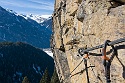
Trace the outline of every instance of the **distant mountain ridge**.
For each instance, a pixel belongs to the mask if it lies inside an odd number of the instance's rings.
[[[48,29],[52,32],[52,16],[50,15],[47,16],[47,17],[44,17],[44,15],[33,15],[33,14],[30,14],[30,15],[18,15],[21,16],[28,20],[28,19],[31,19],[37,22],[37,23],[39,23],[42,27],[45,27]],[[49,17],[48,16],[49,16]],[[48,18],[47,17],[48,17]]]
[[[48,19],[46,18],[45,18],[41,15],[32,15],[34,14],[26,15],[21,14],[18,16],[21,16],[25,18],[26,19],[30,18],[30,19],[34,20],[38,23],[40,23],[45,22],[43,21]]]
[[[10,9],[5,9],[9,12],[15,14],[15,15],[24,17],[26,19],[30,18],[30,19],[34,20],[38,23],[41,23],[45,21],[43,20],[48,20],[50,16],[51,17],[53,15],[41,15],[29,14],[24,15],[26,14],[19,14],[14,11]]]
[[[34,46],[42,48],[50,48],[50,37],[52,33],[52,31],[50,31],[50,30],[45,27],[47,26],[42,26],[38,23],[32,19],[28,18],[27,20],[21,16],[16,15],[16,13],[11,13],[5,10],[4,8],[0,7],[0,18],[1,16],[0,23],[0,41],[10,41],[14,42],[19,41],[26,42]]]
[[[51,77],[54,70],[54,61],[52,57],[51,57],[41,50],[30,45],[25,43],[19,42],[14,43],[10,42],[3,42],[1,43],[0,44],[0,83],[22,83],[23,77],[27,76],[30,82],[31,83],[39,83],[40,80],[46,68],[48,69],[50,75]]]
[[[28,20],[30,19],[35,21],[41,25],[42,27],[46,27],[48,29],[52,32],[52,15],[39,15],[29,14],[27,15],[23,14],[19,14],[12,10],[8,9],[5,9],[9,12],[15,14],[15,15],[24,17],[27,21]]]

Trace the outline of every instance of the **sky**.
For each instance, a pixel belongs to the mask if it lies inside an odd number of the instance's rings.
[[[56,0],[0,0],[0,6],[7,9],[10,9],[20,14],[28,14],[43,15],[51,15],[53,13],[54,7],[54,1]]]

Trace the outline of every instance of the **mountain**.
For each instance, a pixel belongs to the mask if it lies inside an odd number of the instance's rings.
[[[23,18],[25,17],[20,16],[15,13],[11,13],[12,11],[10,12],[1,7],[0,8],[0,18],[1,16],[0,23],[0,41],[10,41],[15,42],[20,41],[25,42],[37,47],[44,48],[49,48],[50,46],[50,37],[52,33],[52,32],[45,27],[46,26],[41,26],[40,24],[35,21],[29,18],[27,19]]]
[[[44,15],[32,15],[34,14],[26,15],[20,14],[20,16],[21,16],[28,20],[30,19],[35,21],[41,25],[42,27],[46,27],[48,29],[52,32],[52,16],[50,15],[48,15],[44,17]],[[15,13],[14,11],[13,13]],[[12,12],[12,11],[11,10],[11,12]],[[51,17],[48,17],[49,16]]]
[[[53,57],[53,54],[50,48],[46,49],[41,49],[49,55],[49,56]]]
[[[30,18],[30,19],[34,20],[38,23],[40,23],[45,22],[43,21],[48,19],[53,15],[40,15],[30,14],[24,15],[26,14],[19,14],[14,11],[10,9],[5,9],[9,12],[15,14],[15,15],[24,17],[26,19]]]
[[[52,17],[48,17],[50,18],[46,19],[41,23],[39,24],[43,27],[46,27],[48,29],[52,32],[52,24],[53,26],[52,21]]]
[[[13,43],[11,42],[1,42],[0,45],[0,83],[21,83],[24,77],[27,76],[30,82],[31,83],[39,83],[40,80],[42,76],[45,69],[47,68],[49,72],[49,73],[51,77],[54,70],[54,62],[53,58],[52,58],[44,52],[43,51],[28,44],[20,42]]]
[[[44,15],[34,15],[32,14],[28,15],[20,14],[20,16],[24,17],[26,19],[30,18],[30,19],[34,20],[38,23],[40,23],[45,22],[43,21],[47,19],[42,16]]]
[[[43,27],[45,27],[51,31],[52,33],[52,16],[50,15],[39,15],[29,14],[31,15],[18,14],[15,12],[11,10],[8,11],[10,12],[23,17],[27,20],[31,19],[32,20],[36,21],[38,23]]]

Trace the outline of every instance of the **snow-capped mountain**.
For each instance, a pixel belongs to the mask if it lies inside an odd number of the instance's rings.
[[[14,11],[10,9],[6,9],[6,11],[7,11],[14,14],[18,16],[18,15],[19,14]]]
[[[30,18],[30,19],[34,20],[38,23],[41,23],[45,21],[45,20],[49,20],[52,15],[41,15],[29,14],[25,15],[23,14],[19,14],[12,10],[8,9],[5,9],[9,12],[15,14],[15,15],[24,17],[26,19]]]
[[[31,19],[35,21],[41,25],[42,27],[46,27],[48,29],[52,32],[52,16],[50,15],[32,15],[34,14],[26,15],[21,14],[18,16],[21,16],[28,20]]]
[[[45,27],[51,31],[52,31],[52,16],[50,17],[42,22],[42,23],[39,24],[44,27]]]
[[[41,25],[42,27],[46,27],[48,29],[52,32],[52,15],[39,15],[29,14],[25,15],[23,14],[19,14],[12,10],[8,9],[5,9],[9,12],[15,14],[15,15],[24,17],[27,21],[28,20],[30,19],[35,21]]]
[[[34,14],[26,15],[21,14],[19,15],[25,18],[25,19],[29,19],[27,18],[34,20],[38,23],[41,23],[45,21],[43,20],[47,20],[47,17],[43,15],[32,15]],[[49,16],[51,16],[50,14]]]
[[[0,41],[10,41],[14,42],[19,41],[26,42],[34,46],[42,48],[49,48],[50,46],[50,37],[52,32],[49,30],[44,26],[42,26],[38,23],[32,19],[28,18],[29,19],[26,19],[23,17],[12,11],[11,12],[4,9],[5,8],[0,7],[0,18],[1,16],[0,21]]]

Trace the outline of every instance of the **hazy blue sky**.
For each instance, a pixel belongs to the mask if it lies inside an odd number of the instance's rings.
[[[30,14],[33,13],[31,14],[45,15],[51,15],[53,12],[54,6],[53,8],[54,4],[54,1],[56,0],[0,0],[0,6],[3,6],[1,7],[11,9],[18,13],[25,14]]]

